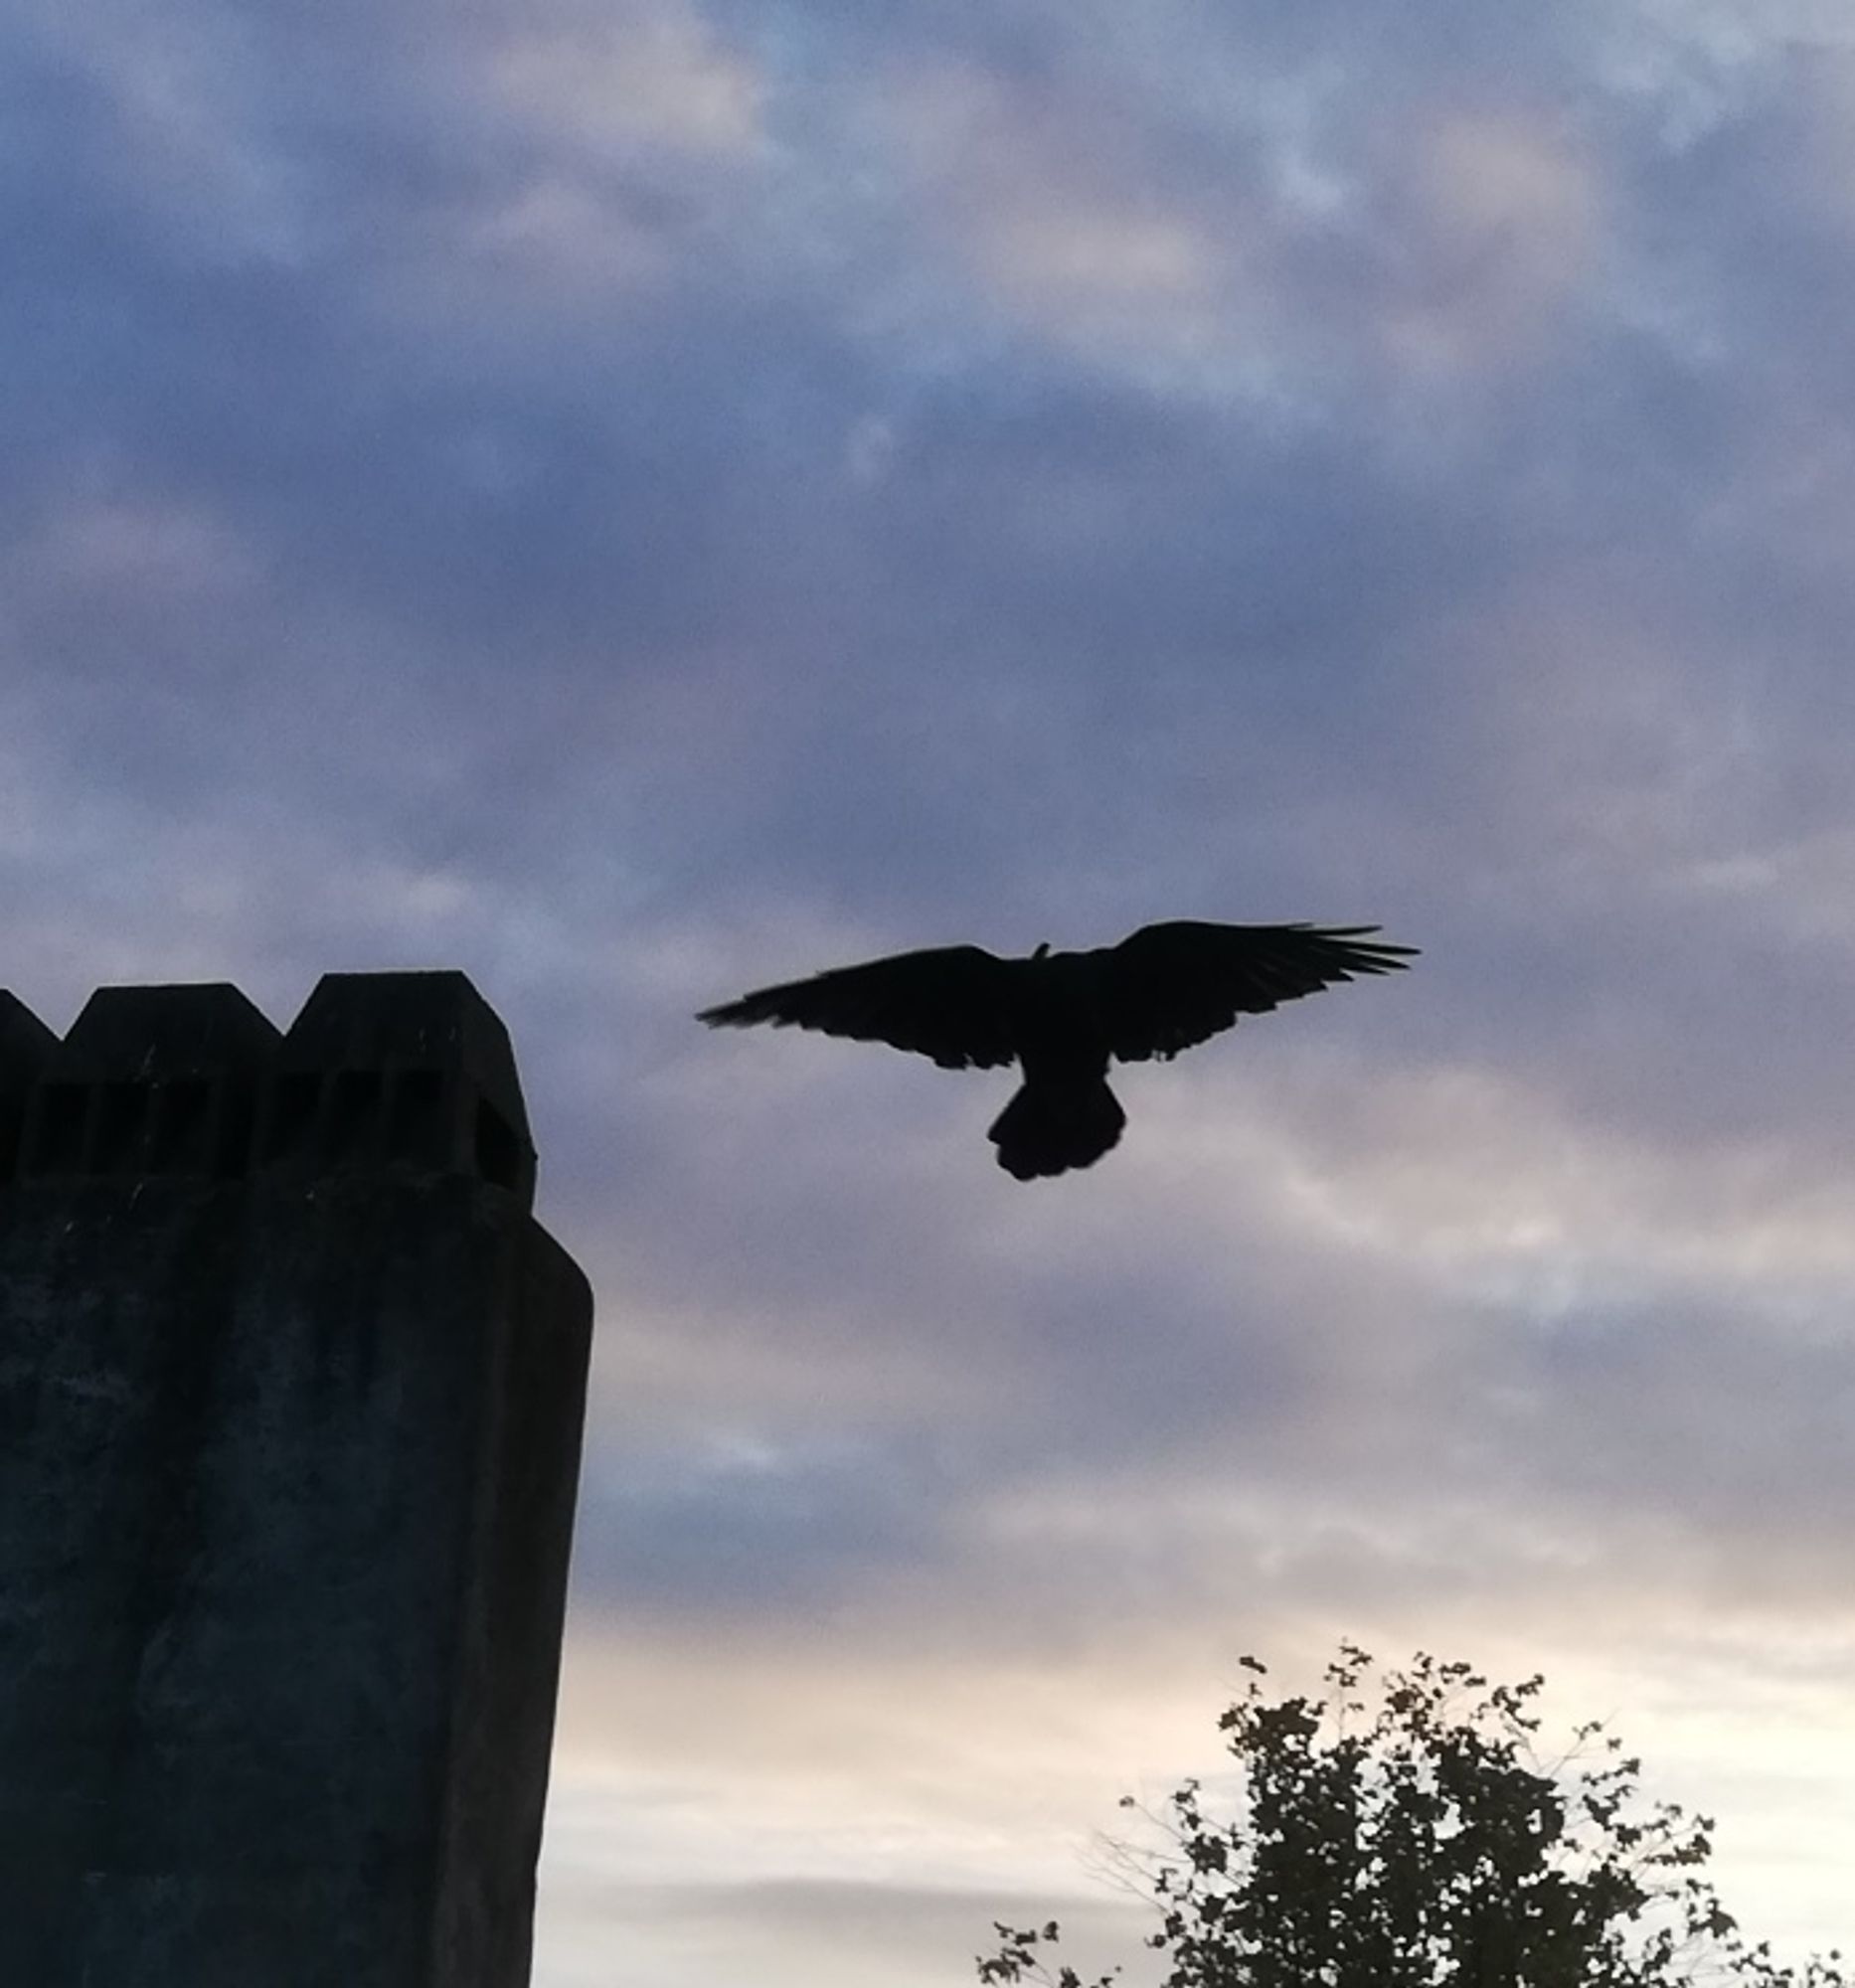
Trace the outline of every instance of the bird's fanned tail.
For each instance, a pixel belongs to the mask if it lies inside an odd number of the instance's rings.
[[[1058,1082],[1028,1082],[1019,1088],[989,1129],[988,1136],[996,1147],[998,1164],[1019,1180],[1050,1177],[1090,1165],[1117,1144],[1126,1120],[1123,1110],[1104,1079]]]

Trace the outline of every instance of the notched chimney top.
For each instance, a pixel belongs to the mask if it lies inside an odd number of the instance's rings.
[[[464,973],[454,970],[371,973],[333,973],[322,977],[286,1034],[280,1063],[292,1068],[452,1068],[466,1074],[525,1141],[529,1124],[507,1028]]]
[[[283,1036],[237,988],[227,983],[103,988],[92,994],[63,1043],[12,996],[0,989],[0,1184],[125,1175],[236,1178],[261,1172],[316,1177],[364,1170],[473,1176],[532,1203],[536,1162],[508,1031],[462,972],[435,971],[325,975]]]
[[[91,994],[54,1058],[55,1075],[67,1080],[159,1081],[235,1071],[254,1075],[262,1070],[280,1042],[278,1032],[238,988],[228,983],[101,987]]]
[[[533,1203],[535,1156],[511,1045],[504,1025],[462,972],[432,971],[323,976],[284,1038],[258,1132],[254,1165],[320,1174],[386,1166],[475,1176]]]

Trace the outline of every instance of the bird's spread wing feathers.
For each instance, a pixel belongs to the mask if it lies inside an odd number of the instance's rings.
[[[915,951],[820,973],[809,978],[758,990],[734,1002],[703,1011],[697,1019],[717,1027],[793,1026],[861,1041],[877,1041],[927,1056],[944,1068],[988,1068],[1010,1064],[1015,1054],[1008,1012],[1009,964],[979,946],[963,945]]]
[[[1379,927],[1317,927],[1310,924],[1233,925],[1185,920],[1146,925],[1116,946],[1094,953],[1101,972],[1101,1007],[1112,1055],[1121,1062],[1168,1059],[1234,1025],[1241,1015],[1265,1013],[1285,1002],[1359,975],[1398,970],[1416,949],[1370,940]]]

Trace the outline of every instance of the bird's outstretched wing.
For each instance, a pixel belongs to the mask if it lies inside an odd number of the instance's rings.
[[[857,1040],[878,1041],[928,1057],[944,1068],[988,1068],[1009,1064],[1016,1054],[1010,1031],[1008,1000],[1012,964],[977,946],[966,945],[914,951],[819,973],[810,978],[758,990],[734,1002],[703,1011],[696,1019],[716,1027],[793,1026]]]
[[[1101,1008],[1112,1056],[1123,1062],[1170,1058],[1234,1025],[1242,1014],[1257,1014],[1359,974],[1376,974],[1399,969],[1417,949],[1370,940],[1379,927],[1317,927],[1311,924],[1232,925],[1187,920],[1152,924],[1093,956],[1100,963]]]

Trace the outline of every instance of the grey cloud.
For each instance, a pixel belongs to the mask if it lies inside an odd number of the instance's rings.
[[[1679,1564],[1711,1590],[1751,1597],[1752,1542],[1779,1526],[1788,1540],[1781,1591],[1804,1607],[1829,1592],[1846,1490],[1823,1450],[1854,1377],[1836,1328],[1832,1268],[1743,1273],[1729,1302],[1700,1246],[1742,1225],[1752,1250],[1770,1218],[1734,1180],[1733,1147],[1649,1149],[1666,1180],[1609,1173],[1609,1193],[1645,1197],[1610,1235],[1580,1239],[1576,1203],[1562,1253],[1590,1259],[1561,1296],[1544,1246],[1533,1273],[1467,1270],[1428,1281],[1377,1252],[1321,1262],[1301,1232],[1275,1233],[1264,1181],[1232,1173],[1227,1211],[1203,1202],[1155,1225],[1147,1155],[1125,1153],[1118,1190],[1074,1215],[1039,1208],[1000,1253],[964,1248],[952,1201],[961,1143],[911,1153],[900,1087],[857,1128],[825,1103],[821,1146],[785,1159],[787,1190],[711,1227],[708,1289],[759,1319],[761,1342],[799,1378],[837,1361],[836,1338],[919,1349],[953,1380],[952,1392],[919,1406],[793,1408],[805,1390],[730,1392],[726,1340],[716,1346],[714,1415],[801,1456],[823,1429],[860,1432],[838,1469],[797,1468],[797,1489],[740,1472],[719,1489],[703,1458],[698,1405],[685,1437],[617,1435],[649,1456],[658,1491],[614,1480],[610,1525],[647,1554],[657,1531],[670,1543],[651,1590],[668,1614],[714,1599],[713,1567],[802,1514],[806,1540],[785,1540],[781,1558],[802,1593],[933,1594],[948,1621],[1076,1620],[1078,1581],[1113,1619],[1118,1596],[1149,1591],[1156,1564],[1193,1595],[1242,1591],[1329,1604],[1340,1591],[1450,1595],[1541,1574],[1531,1535],[1576,1543],[1595,1580],[1624,1583]],[[1373,1106],[1370,1068],[1347,1065],[1364,1105],[1339,1117],[1289,1077],[1280,1098],[1308,1121],[1281,1144],[1284,1169],[1329,1174],[1363,1143],[1390,1172],[1449,1148],[1448,1121],[1401,1126],[1395,1102]],[[896,1221],[892,1196],[925,1167],[948,1170],[928,1259],[918,1212]],[[640,1292],[675,1281],[640,1234],[624,1261]],[[1055,1531],[994,1532],[993,1515],[1053,1501]],[[1760,1192],[1816,1206],[1807,1159]],[[1690,1168],[1689,1234],[1655,1229],[1685,1219],[1658,1198]],[[1404,1513],[1413,1531],[1402,1546],[1372,1543],[1373,1514]],[[810,1202],[836,1207],[841,1225],[823,1239],[794,1212]],[[1287,1549],[1296,1526],[1324,1512],[1324,1544]],[[1406,1218],[1414,1262],[1432,1246],[1422,1211]],[[1450,1549],[1451,1510],[1474,1513],[1475,1531]],[[881,1154],[886,1188],[854,1156]],[[1267,1059],[1256,1037],[1230,1052]]]
[[[593,1452],[582,1510],[588,1546],[576,1559],[576,1581],[590,1599],[608,1597],[622,1607],[656,1611],[758,1615],[768,1611],[843,1606],[869,1579],[905,1577],[910,1567],[934,1554],[950,1488],[946,1468],[913,1440],[903,1445],[852,1440],[821,1452],[743,1447],[730,1454],[712,1440],[697,1457]]]
[[[1455,770],[1426,736],[1423,701],[1448,690],[1410,678],[1397,645],[1438,603],[1487,588],[1521,556],[1515,530],[1540,531],[1510,460],[1412,480],[1351,428],[1270,435],[1258,424],[1161,405],[1053,358],[926,394],[804,288],[729,307],[725,265],[664,310],[543,338],[526,364],[519,337],[470,348],[383,322],[370,296],[381,266],[182,268],[144,242],[114,263],[94,320],[134,329],[91,370],[122,384],[81,417],[183,494],[204,491],[279,562],[284,612],[332,595],[382,629],[417,629],[429,723],[463,743],[469,782],[433,804],[459,826],[486,807],[519,816],[543,766],[590,823],[611,818],[598,795],[660,780],[617,734],[582,721],[604,684],[684,666],[689,652],[745,643],[811,713],[774,758],[749,756],[690,824],[682,858],[702,890],[758,887],[746,850],[776,847],[800,875],[830,865],[860,900],[889,899],[937,862],[1000,891],[1029,894],[1056,848],[1202,847],[1237,795],[1245,843],[1258,816],[1296,806],[1308,753],[1393,807],[1413,765],[1445,782]],[[1023,745],[975,736],[956,759],[931,749],[949,701],[979,709],[1000,677],[1047,687]],[[896,451],[886,481],[859,496],[833,470],[842,437],[868,406],[895,407]],[[428,174],[373,172],[364,185],[402,184],[410,215],[441,216],[450,197]],[[48,291],[79,273],[82,231],[54,223]],[[1610,484],[1615,452],[1569,470],[1568,510]],[[1211,714],[1230,746],[1221,762],[1179,764]],[[1576,419],[1581,397],[1539,403],[1536,443]],[[1124,752],[1140,770],[1105,801],[1093,762]],[[458,693],[497,729],[477,746]],[[782,778],[795,764],[828,764],[829,784]],[[383,665],[406,669],[404,646],[378,634]],[[74,377],[47,398],[78,402]]]
[[[1855,1345],[1833,1314],[1810,1329],[1744,1305],[1728,1311],[1694,1294],[1587,1312],[1526,1335],[1509,1353],[1513,1438],[1495,1445],[1542,1493],[1596,1515],[1618,1509],[1665,1519],[1726,1570],[1743,1563],[1754,1586],[1761,1554],[1799,1562],[1827,1588],[1832,1582],[1855,1483],[1831,1436],[1855,1400]]]

